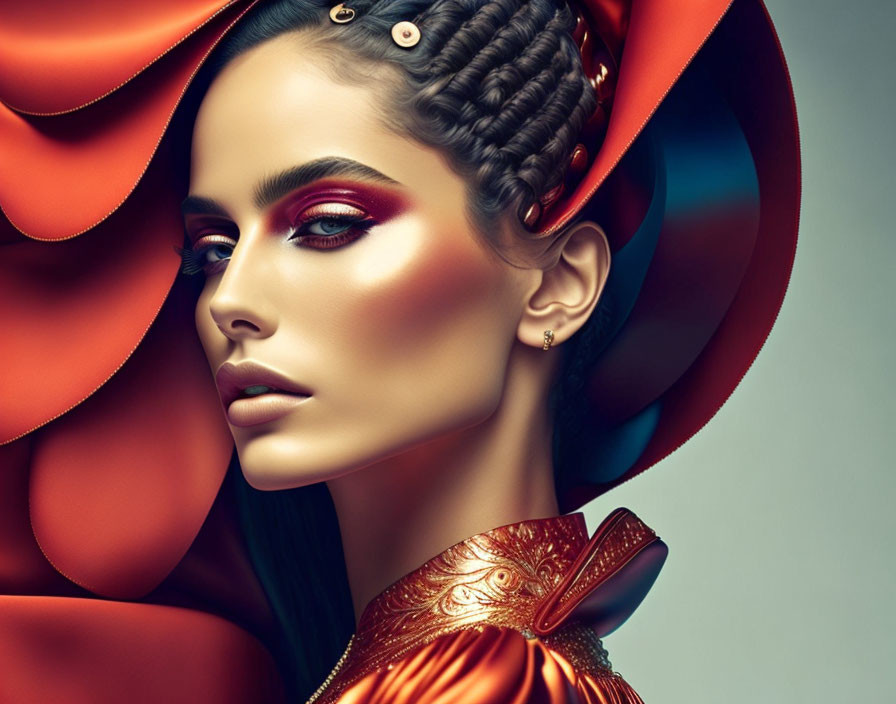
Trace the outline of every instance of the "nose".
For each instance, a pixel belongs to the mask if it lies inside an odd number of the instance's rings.
[[[277,315],[273,307],[268,303],[264,293],[264,281],[267,277],[258,262],[253,262],[246,250],[241,251],[238,243],[213,295],[209,301],[209,312],[215,324],[222,333],[232,340],[259,339],[271,336],[277,328]]]

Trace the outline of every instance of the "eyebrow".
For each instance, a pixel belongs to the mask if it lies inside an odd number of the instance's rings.
[[[181,203],[181,211],[183,215],[194,214],[212,214],[226,218],[230,218],[229,214],[222,205],[212,199],[204,197],[190,195]]]
[[[323,157],[286,170],[265,179],[256,187],[254,195],[254,205],[260,209],[270,205],[289,193],[310,183],[324,178],[340,176],[350,176],[364,180],[375,181],[398,186],[398,182],[373,168],[354,160],[337,157]]]
[[[398,182],[379,171],[362,163],[342,157],[323,157],[283,171],[265,178],[256,186],[253,196],[254,205],[259,209],[265,208],[289,193],[313,182],[328,177],[346,176],[398,186]],[[183,214],[211,214],[229,218],[227,210],[219,202],[206,197],[190,195],[183,202],[181,208]]]

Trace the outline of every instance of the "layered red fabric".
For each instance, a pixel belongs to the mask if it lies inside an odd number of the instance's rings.
[[[265,647],[242,629],[224,619],[192,609],[85,599],[0,595],[0,702],[62,702],[66,704],[179,703],[213,702],[217,704],[274,703],[283,701],[280,678]]]
[[[220,486],[233,447],[213,383],[192,328],[191,292],[169,296],[180,262],[174,248],[184,241],[177,204],[183,196],[184,177],[173,173],[167,150],[157,150],[172,114],[203,59],[251,2],[170,2],[129,4],[93,3],[81,8],[70,3],[51,2],[0,6],[0,27],[5,38],[0,60],[0,154],[0,206],[13,222],[0,220],[0,323],[13,332],[0,348],[0,443],[32,434],[30,494],[31,522],[47,558],[72,581],[105,597],[138,598],[155,588],[181,559],[197,533]],[[20,68],[33,65],[27,81]]]
[[[219,493],[233,447],[207,365],[192,328],[193,286],[175,283],[183,234],[177,204],[183,196],[184,177],[173,173],[163,135],[194,73],[224,32],[253,3],[164,1],[148,3],[0,3],[0,218],[0,321],[6,331],[0,351],[0,595],[0,666],[0,700],[7,702],[281,702],[284,692],[274,660],[260,638],[270,641],[275,629],[267,601],[250,566],[229,491]]]
[[[124,600],[188,601],[192,609],[213,611],[263,633],[271,617],[234,531],[232,513],[218,492],[232,448],[211,378],[191,329],[190,293],[174,285],[178,261],[172,249],[183,239],[175,205],[182,196],[183,176],[170,173],[165,133],[194,75],[221,37],[255,3],[251,0],[160,0],[137,2],[0,2],[0,241],[0,444],[0,594],[23,596],[0,604],[0,653],[14,653],[14,689],[53,700],[71,679],[42,662],[82,653],[70,672],[83,668],[93,701],[121,701],[122,682],[141,683],[156,678],[174,702],[207,684],[227,702],[242,693],[253,702],[245,683],[266,681],[271,664],[248,631],[184,611],[161,612],[149,604],[123,604]],[[703,50],[725,58],[726,71],[749,44],[752,59],[735,75],[720,76],[755,152],[764,202],[756,243],[733,301],[700,357],[679,377],[657,380],[667,409],[647,450],[620,482],[655,463],[697,431],[722,404],[755,357],[781,304],[793,256],[799,189],[799,156],[792,96],[780,49],[761,2],[736,0],[722,24],[728,1],[633,0],[608,135],[579,189],[552,216],[554,229],[570,219],[617,165],[670,88],[716,27],[720,29]],[[187,657],[179,642],[230,662],[230,669],[202,662],[222,679],[214,686],[200,670],[177,670],[166,653]],[[560,498],[570,509],[610,487],[585,483]],[[623,18],[619,0],[587,0],[604,6],[602,16]],[[38,616],[47,605],[62,629],[55,632]],[[147,636],[153,647],[125,642]],[[502,635],[495,647],[518,647]],[[117,600],[100,607],[91,596]],[[767,108],[756,112],[757,95]],[[77,626],[78,638],[63,636]]]

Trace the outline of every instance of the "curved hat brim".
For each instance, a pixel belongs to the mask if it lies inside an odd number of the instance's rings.
[[[673,75],[650,47],[667,47],[671,37],[685,36],[688,12],[697,14],[704,29],[709,23],[694,7],[708,5],[724,11],[727,3],[633,3],[632,33],[638,7],[676,6],[677,20],[669,13],[664,24],[640,26],[634,47],[626,43],[607,141],[585,180],[618,197],[611,209],[631,220],[631,187],[618,184],[639,169],[646,174],[646,204],[640,204],[636,226],[607,227],[617,264],[639,245],[632,238],[652,229],[654,238],[623,323],[602,352],[587,385],[591,413],[581,433],[576,466],[562,467],[560,502],[568,511],[642,472],[678,448],[710,420],[737,386],[766,340],[782,304],[795,254],[800,202],[800,156],[795,101],[781,47],[765,6],[756,0],[735,0],[704,42],[691,33],[687,41],[700,47],[687,69],[682,69],[665,92],[652,83],[657,72]],[[615,133],[629,135],[643,123],[647,132],[617,158],[620,136],[613,136],[614,118],[626,122]],[[661,94],[663,107],[654,115],[651,99],[626,96],[626,90],[642,91],[642,79],[654,97]],[[646,160],[654,162],[629,169],[626,160]],[[673,64],[689,53],[678,46]]]

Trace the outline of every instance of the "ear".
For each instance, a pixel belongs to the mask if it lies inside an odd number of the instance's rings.
[[[539,284],[530,294],[518,327],[517,338],[526,345],[539,348],[543,347],[545,330],[552,330],[554,347],[568,339],[585,324],[597,304],[610,270],[610,251],[605,232],[594,222],[584,221],[574,225],[563,236],[566,240],[562,247],[556,264],[543,272]]]

